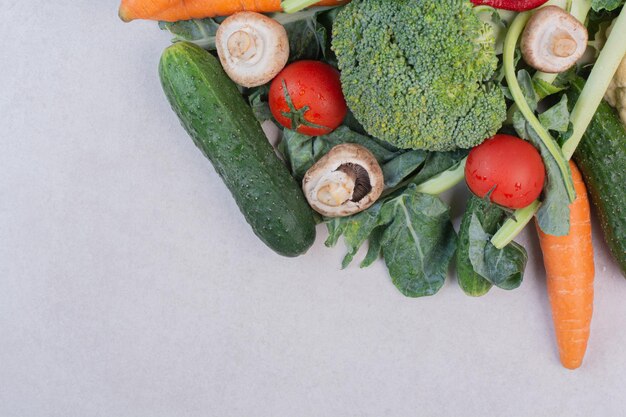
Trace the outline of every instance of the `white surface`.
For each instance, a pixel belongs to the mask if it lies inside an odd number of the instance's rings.
[[[597,278],[595,312],[589,349],[583,368],[573,373],[559,367],[536,238],[523,238],[532,258],[524,284],[514,292],[495,290],[479,300],[464,296],[453,278],[435,297],[406,299],[392,285],[381,262],[366,270],[338,270],[344,247],[328,250],[321,244],[326,234],[320,226],[316,244],[306,256],[291,260],[274,255],[253,236],[222,183],[180,127],[161,92],[156,70],[160,52],[170,40],[151,23],[122,24],[116,17],[116,1],[9,0],[2,3],[0,64],[0,417],[77,416],[452,416],[623,416],[626,403],[622,388],[626,375],[626,281],[607,257],[605,246],[596,232]]]

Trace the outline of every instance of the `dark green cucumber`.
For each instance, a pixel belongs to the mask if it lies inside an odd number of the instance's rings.
[[[471,195],[462,219],[458,237],[458,243],[456,255],[456,260],[457,278],[460,286],[464,292],[468,295],[476,297],[486,294],[491,288],[492,284],[479,274],[475,272],[470,260],[469,249],[469,230],[472,214],[475,214],[485,230],[490,233],[494,233],[497,229],[499,223],[502,218],[502,211],[485,200],[475,196]]]
[[[621,267],[622,272],[626,277],[626,129],[618,117],[616,111],[603,101],[598,108],[574,155],[574,159],[582,174],[586,184],[589,195],[597,211],[605,239],[613,256]],[[568,91],[568,98],[570,103],[575,103],[584,87],[584,79],[578,78],[572,82],[572,87]]]
[[[173,109],[199,149],[206,155],[232,194],[245,218],[257,236],[274,251],[285,256],[297,256],[307,251],[315,240],[315,225],[312,212],[305,199],[299,185],[291,176],[285,165],[279,160],[248,105],[243,99],[236,86],[227,76],[216,58],[196,45],[181,42],[168,47],[163,53],[160,61],[159,70],[162,86]]]

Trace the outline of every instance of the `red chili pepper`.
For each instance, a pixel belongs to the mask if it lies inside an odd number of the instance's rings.
[[[536,8],[542,5],[549,0],[471,0],[474,5],[487,5],[493,7],[497,9],[502,9],[516,11],[524,11]]]

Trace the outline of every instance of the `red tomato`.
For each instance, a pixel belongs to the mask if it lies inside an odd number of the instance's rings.
[[[502,134],[498,134],[470,151],[465,169],[465,177],[470,190],[479,197],[483,197],[491,190],[490,200],[499,205],[514,209],[526,207],[539,197],[543,187],[545,178],[545,167],[539,152],[528,142],[513,136]]]
[[[292,63],[283,69],[274,79],[271,84],[269,94],[269,106],[274,117],[281,125],[289,129],[293,129],[302,134],[313,136],[328,134],[341,124],[347,112],[347,106],[341,88],[339,72],[329,65],[319,61],[304,60]]]

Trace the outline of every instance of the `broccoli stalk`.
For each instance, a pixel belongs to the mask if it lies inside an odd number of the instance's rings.
[[[626,8],[623,8],[616,21],[614,28],[598,58],[578,100],[575,105],[570,117],[573,127],[573,134],[562,147],[562,151],[565,158],[570,159],[583,136],[601,101],[616,70],[626,52],[626,44],[623,40],[626,35]],[[512,241],[532,218],[540,205],[537,201],[527,207],[516,211],[513,219],[509,219],[493,237],[491,243],[497,248],[502,248]],[[591,6],[591,0],[582,0],[579,8],[572,11],[580,21],[584,21]],[[545,80],[552,81],[547,77],[540,77]]]

